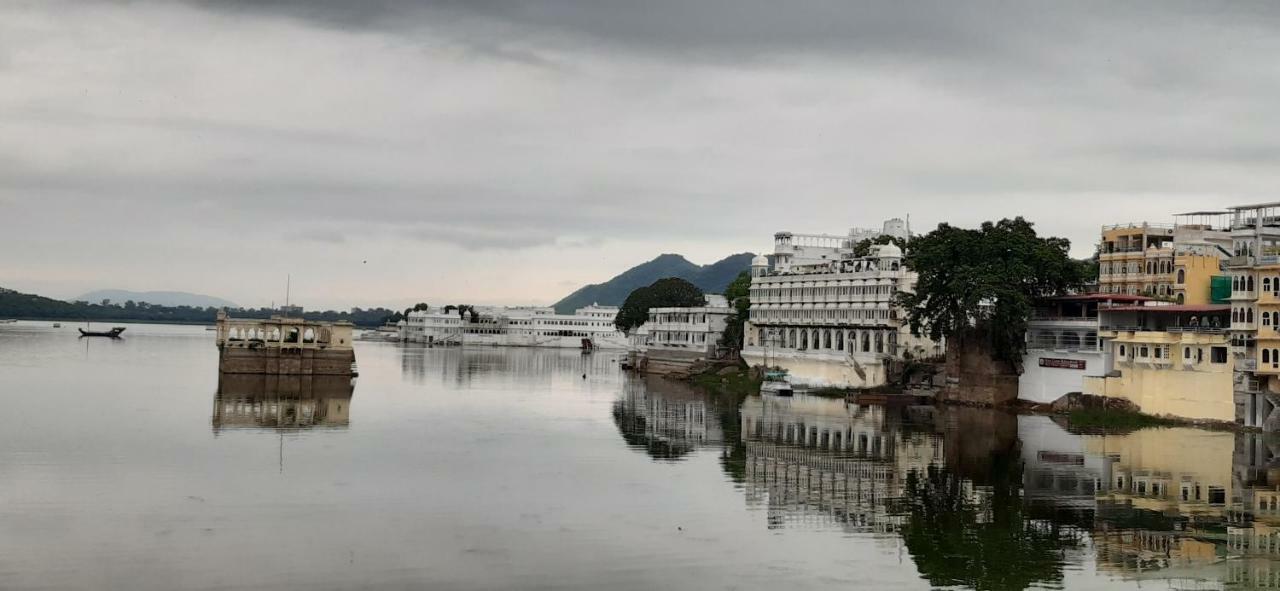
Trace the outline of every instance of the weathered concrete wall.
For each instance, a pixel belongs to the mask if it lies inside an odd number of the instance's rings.
[[[686,372],[697,362],[706,358],[704,351],[684,350],[668,350],[652,348],[645,352],[645,360],[641,365],[646,373],[663,375],[673,373]]]
[[[1017,399],[1019,387],[1019,377],[1008,363],[995,359],[987,339],[980,334],[970,334],[960,338],[949,338],[946,359],[946,385],[939,396],[939,400],[991,406],[1001,406],[1013,403]]]
[[[1019,399],[1033,403],[1049,404],[1066,394],[1083,391],[1083,384],[1085,376],[1098,376],[1105,372],[1102,352],[1089,351],[1035,350],[1027,353],[1023,361],[1023,372],[1019,379]],[[1042,367],[1039,361],[1043,358],[1056,360],[1061,359],[1085,362],[1086,368],[1080,369],[1057,367]]]
[[[816,387],[869,388],[885,385],[888,380],[886,366],[876,354],[850,354],[842,352],[809,352],[769,351],[768,364],[786,369],[792,382],[797,385]],[[746,348],[741,355],[750,366],[763,365],[766,359],[761,348]]]
[[[326,350],[308,349],[285,349],[267,348],[257,349],[233,347],[220,348],[219,371],[230,374],[270,374],[350,376],[355,358],[353,349]]]

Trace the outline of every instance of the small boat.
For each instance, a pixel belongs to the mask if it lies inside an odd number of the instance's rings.
[[[206,326],[205,329],[205,331],[216,331],[218,327],[214,326]]]
[[[766,372],[764,379],[761,385],[760,392],[762,395],[769,394],[785,397],[793,396],[794,392],[794,388],[790,382],[786,371],[778,371],[772,370]]]
[[[127,329],[124,327],[115,327],[108,331],[87,331],[84,329],[78,329],[80,333],[81,337],[96,337],[119,338],[119,335]]]
[[[61,324],[59,323],[53,323],[52,326],[54,328],[61,328]]]

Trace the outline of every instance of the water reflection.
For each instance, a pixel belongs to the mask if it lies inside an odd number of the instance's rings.
[[[212,427],[215,434],[227,429],[260,429],[293,430],[320,428],[347,428],[350,422],[350,403],[354,389],[354,379],[336,376],[288,376],[220,373],[212,414]]]
[[[458,347],[436,348],[409,345],[401,347],[401,374],[417,383],[435,382],[449,387],[466,388],[471,386],[476,378],[491,380],[501,378],[514,385],[525,387],[546,387],[557,379],[569,376],[613,374],[617,369],[618,355],[612,352],[598,352],[591,354],[581,354],[576,351],[560,350],[536,350],[494,347]]]
[[[714,397],[685,383],[649,376],[628,379],[621,397],[614,403],[612,415],[622,437],[632,448],[643,451],[654,459],[671,461],[680,460],[699,447],[720,446],[725,439],[721,415],[727,406]]]
[[[765,513],[767,529],[831,530],[900,541],[921,577],[932,585],[987,589],[1070,586],[1068,575],[1093,577],[1104,587],[1154,580],[1178,588],[1266,587],[1280,584],[1280,440],[1259,434],[1179,428],[1106,435],[1075,433],[1051,417],[1021,416],[972,408],[859,406],[842,401],[802,396],[783,398],[753,396],[731,402],[664,381],[637,381],[614,405],[614,419],[626,443],[658,460],[684,460],[701,449],[719,449],[725,471],[741,484],[748,508]]]

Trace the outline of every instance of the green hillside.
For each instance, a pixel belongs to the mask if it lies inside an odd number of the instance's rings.
[[[595,303],[602,305],[621,305],[633,290],[647,286],[662,278],[675,277],[688,281],[708,293],[722,293],[727,285],[741,272],[750,268],[753,253],[741,253],[732,255],[709,265],[697,265],[676,254],[663,254],[652,260],[636,266],[603,283],[584,286],[553,305],[558,313],[570,313],[579,308]]]

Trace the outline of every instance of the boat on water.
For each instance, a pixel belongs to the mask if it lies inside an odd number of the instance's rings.
[[[107,331],[93,331],[82,329],[78,329],[80,333],[81,337],[96,337],[119,338],[120,334],[127,329],[124,327],[114,327]]]
[[[786,397],[794,396],[794,389],[789,380],[789,377],[786,371],[771,370],[766,372],[760,390],[761,395],[772,395]]]
[[[52,326],[54,328],[61,328],[61,324],[59,323],[53,323]]]

